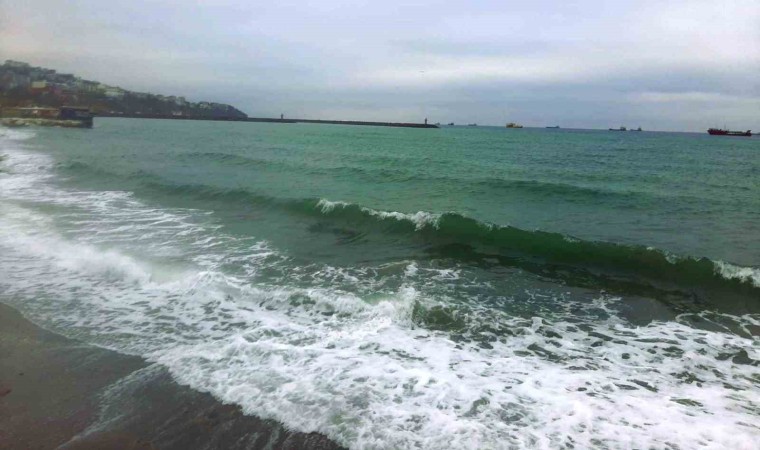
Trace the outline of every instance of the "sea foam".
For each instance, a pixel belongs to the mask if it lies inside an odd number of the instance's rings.
[[[751,282],[756,287],[760,287],[760,269],[748,267],[743,267],[734,265],[720,261],[716,261],[715,264],[717,273],[727,279],[737,279],[746,282]]]

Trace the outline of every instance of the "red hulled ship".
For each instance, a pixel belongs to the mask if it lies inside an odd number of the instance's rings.
[[[739,131],[732,131],[725,129],[710,128],[707,132],[711,135],[728,136],[738,136],[751,137],[752,135],[751,130],[743,131],[745,132]]]

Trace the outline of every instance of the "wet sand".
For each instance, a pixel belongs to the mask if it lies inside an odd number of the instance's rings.
[[[303,449],[330,450],[341,448],[321,434],[288,431],[276,422],[243,415],[238,406],[222,404],[209,395],[178,385],[163,368],[150,364],[138,357],[127,356],[81,343],[44,330],[31,323],[13,308],[0,303],[0,449],[59,449],[73,450],[96,449]]]

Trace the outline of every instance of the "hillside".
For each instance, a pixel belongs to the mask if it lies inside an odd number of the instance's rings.
[[[206,101],[192,102],[180,96],[168,96],[132,91],[90,80],[86,80],[72,74],[59,73],[54,70],[40,67],[35,67],[23,62],[8,60],[0,68],[0,107],[25,106],[54,106],[72,105],[89,107],[94,113],[103,115],[158,116],[169,116],[193,118],[246,118],[246,114],[231,105]]]

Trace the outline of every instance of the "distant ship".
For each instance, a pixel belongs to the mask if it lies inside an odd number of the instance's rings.
[[[743,131],[745,132],[739,131],[731,131],[727,129],[710,128],[707,132],[711,135],[726,136],[736,136],[751,137],[752,135],[751,130]]]
[[[558,126],[548,126],[544,128],[551,129],[558,129],[561,127],[557,125]]]
[[[627,131],[627,128],[625,126],[621,126],[621,127],[617,129],[611,128],[609,128],[609,131]]]
[[[468,126],[471,126],[474,127],[478,125],[475,123],[470,123],[472,124],[468,124]]]
[[[640,131],[638,132],[642,131],[642,128],[641,127],[636,128],[638,129],[632,130],[630,131]]]
[[[523,126],[519,124],[512,122],[506,124],[506,128],[523,128]]]

